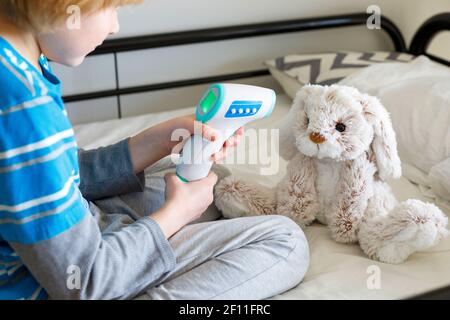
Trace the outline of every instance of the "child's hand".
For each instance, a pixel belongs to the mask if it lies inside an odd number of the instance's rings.
[[[241,127],[236,131],[234,135],[227,140],[224,144],[221,150],[217,153],[211,156],[211,159],[215,162],[219,162],[223,160],[226,156],[228,148],[234,147],[238,145],[244,133],[244,127]]]
[[[213,201],[213,190],[214,186],[217,182],[217,176],[212,171],[207,177],[201,180],[188,183],[182,182],[175,174],[170,173],[165,176],[166,186],[166,202],[162,209],[155,213],[151,216],[160,226],[167,238],[170,237],[184,226],[199,218]]]
[[[182,129],[186,130],[191,134],[195,134],[195,125],[200,125],[202,130],[196,129],[201,132],[203,137],[208,140],[214,141],[219,134],[212,128],[195,120],[195,115],[190,115],[173,119],[159,124],[150,128],[131,138],[129,142],[130,153],[135,173],[141,172],[146,168],[150,166],[166,156],[170,155],[180,143],[180,141],[173,141],[172,136],[177,129]],[[230,139],[225,142],[223,147],[219,152],[212,156],[212,161],[218,162],[222,160],[225,156],[228,148],[236,146],[244,132],[244,128],[240,128]]]
[[[212,141],[216,139],[219,134],[215,129],[205,124],[196,121],[195,115],[191,115],[172,119],[160,125],[166,128],[167,132],[166,136],[170,137],[175,129],[183,129],[187,130],[192,134],[196,133],[195,130],[195,123],[197,126],[201,126],[200,130],[197,128],[198,131],[201,131],[203,138]],[[224,159],[228,148],[236,146],[239,142],[244,132],[244,128],[240,128],[232,137],[225,142],[222,149],[217,153],[211,156],[211,160],[218,162]],[[167,143],[167,149],[169,154],[173,152],[174,148],[181,142],[179,141],[172,141],[169,137]]]

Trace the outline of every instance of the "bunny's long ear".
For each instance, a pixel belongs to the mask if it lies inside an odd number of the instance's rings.
[[[398,178],[402,175],[401,168],[401,163],[397,149],[396,135],[388,112],[377,98],[364,94],[360,94],[360,101],[363,107],[363,111],[366,118],[372,125],[374,129],[374,138],[372,144],[372,149],[375,155],[378,169],[378,174],[381,180],[385,181],[391,178]]]
[[[286,160],[290,160],[299,152],[295,144],[296,140],[296,137],[293,129],[300,120],[300,115],[304,112],[304,108],[305,100],[313,86],[307,85],[300,89],[297,93],[292,106],[288,114],[283,119],[280,123],[278,127],[280,135],[280,155]]]

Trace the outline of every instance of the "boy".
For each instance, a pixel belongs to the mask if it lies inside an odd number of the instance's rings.
[[[70,66],[76,66],[110,34],[118,32],[117,8],[140,0],[1,0],[0,5],[0,299],[127,299],[139,297],[146,299],[263,299],[282,292],[298,284],[307,270],[309,255],[306,240],[299,227],[286,218],[274,216],[235,219],[190,224],[202,215],[213,200],[213,189],[218,177],[213,173],[200,182],[183,183],[172,173],[145,185],[143,170],[171,153],[174,142],[169,141],[172,131],[177,128],[194,129],[194,116],[174,119],[150,128],[135,136],[108,147],[89,151],[79,150],[74,139],[73,131],[62,102],[59,81],[51,71],[46,58]],[[77,5],[82,14],[81,29],[70,30],[65,24],[67,7]],[[214,131],[204,125],[202,134],[208,139],[213,139]],[[236,145],[237,137],[228,140],[228,146]],[[224,149],[214,159],[224,158]]]

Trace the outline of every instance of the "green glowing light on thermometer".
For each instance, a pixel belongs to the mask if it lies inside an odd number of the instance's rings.
[[[216,101],[217,97],[214,92],[215,91],[210,91],[206,97],[201,101],[200,105],[201,111],[202,109],[203,114],[207,114]]]

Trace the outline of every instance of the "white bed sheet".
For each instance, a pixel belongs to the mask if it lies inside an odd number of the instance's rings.
[[[311,265],[303,282],[295,288],[273,298],[276,299],[395,299],[408,297],[414,295],[450,284],[450,238],[445,239],[440,245],[428,251],[415,254],[405,263],[398,265],[388,265],[371,260],[365,257],[358,245],[347,245],[335,243],[331,238],[327,228],[319,224],[315,224],[306,228],[305,232],[309,241],[311,254]],[[78,143],[80,147],[89,149],[114,143],[124,138],[137,133],[152,125],[173,117],[189,114],[193,112],[195,108],[184,108],[178,110],[151,114],[118,120],[113,120],[76,126],[75,130]],[[234,165],[228,166],[234,174],[251,178],[267,185],[274,185],[284,174],[285,161],[281,160],[280,165],[281,169],[276,176],[260,176],[258,167],[254,165]],[[418,186],[402,178],[391,183],[394,192],[399,200],[405,200],[409,198],[416,198],[426,201],[433,201]],[[291,104],[290,98],[285,95],[280,95],[275,110],[270,118],[263,120],[249,126],[253,128],[274,128],[287,112]],[[380,288],[374,288],[366,284],[373,278],[373,267],[380,276]],[[441,206],[444,211],[449,214],[448,208]]]

